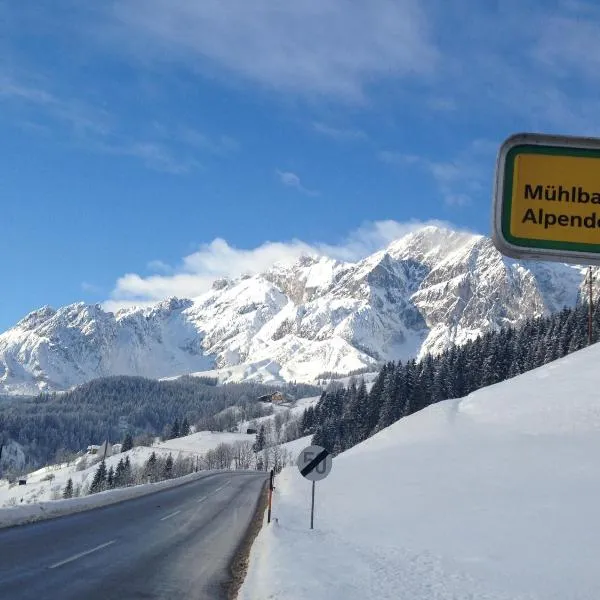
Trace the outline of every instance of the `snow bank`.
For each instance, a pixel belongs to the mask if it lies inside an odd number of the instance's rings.
[[[77,498],[50,501],[5,508],[0,508],[0,528],[38,521],[109,505],[156,492],[162,490],[176,487],[221,471],[205,471],[200,473],[194,473],[179,478],[153,483],[106,491],[91,495]]]
[[[579,352],[514,379],[485,389],[460,400],[445,401],[397,423],[334,459],[332,474],[316,486],[315,531],[309,530],[311,485],[294,467],[285,469],[276,481],[273,516],[277,521],[263,528],[252,549],[248,574],[238,600],[363,600],[367,598],[403,600],[458,599],[517,600],[597,599],[600,595],[600,572],[597,567],[600,539],[593,525],[597,520],[600,491],[597,458],[600,453],[600,375],[594,367],[600,359],[600,345]]]

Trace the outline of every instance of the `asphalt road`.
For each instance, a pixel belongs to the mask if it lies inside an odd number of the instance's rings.
[[[265,479],[265,474],[232,471],[210,475],[185,485],[106,507],[32,524],[0,530],[0,598],[10,600],[120,600],[155,599],[218,600],[223,597],[223,583],[227,580],[229,564],[253,516]]]

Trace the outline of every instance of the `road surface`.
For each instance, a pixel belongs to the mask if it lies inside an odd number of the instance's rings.
[[[152,599],[218,600],[223,597],[223,584],[228,578],[229,563],[253,516],[265,479],[264,473],[231,472],[211,474],[199,480],[174,488],[106,507],[32,524],[0,530],[0,597],[12,600],[123,600]]]

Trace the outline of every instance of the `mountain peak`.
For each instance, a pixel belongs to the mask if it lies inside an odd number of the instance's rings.
[[[171,297],[148,307],[130,308],[116,314],[104,312],[100,306],[78,303],[55,310],[47,306],[31,313],[14,328],[0,335],[0,391],[29,393],[38,389],[65,389],[99,376],[122,374],[165,377],[219,369],[225,379],[249,378],[268,381],[312,381],[325,371],[344,373],[369,366],[375,369],[379,362],[436,354],[497,327],[517,324],[529,317],[538,316],[576,303],[584,271],[556,263],[531,265],[502,257],[489,238],[435,224],[418,229],[358,262],[342,262],[329,257],[306,254],[292,263],[277,263],[265,272],[247,277],[218,279],[209,292],[193,300]]]

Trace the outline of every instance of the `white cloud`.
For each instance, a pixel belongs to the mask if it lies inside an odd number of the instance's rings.
[[[475,139],[467,147],[450,160],[434,160],[421,156],[388,150],[379,152],[378,157],[381,161],[392,166],[405,167],[419,167],[431,175],[437,186],[445,204],[451,207],[465,207],[471,203],[471,194],[476,194],[482,191],[487,177],[490,187],[492,174],[489,165],[493,164],[493,158],[498,146],[487,140]]]
[[[133,157],[141,160],[147,168],[161,172],[177,175],[182,175],[187,174],[200,168],[200,164],[196,159],[192,158],[185,153],[180,156],[174,152],[171,148],[164,144],[152,141],[122,141],[113,139],[111,140],[98,142],[92,145],[92,148],[110,154]]]
[[[235,278],[245,273],[254,274],[265,271],[276,263],[290,264],[302,256],[311,255],[323,255],[340,260],[352,262],[359,260],[411,232],[426,225],[434,224],[453,227],[445,223],[434,221],[425,222],[413,221],[405,223],[389,220],[366,223],[337,244],[309,243],[299,240],[283,242],[266,242],[256,248],[248,249],[237,248],[220,238],[201,246],[196,252],[183,258],[179,266],[171,268],[171,274],[156,274],[146,277],[131,272],[118,279],[110,298],[104,305],[110,310],[155,302],[170,296],[187,297],[196,297],[209,290],[215,280],[224,277]]]
[[[169,129],[157,122],[135,134],[123,134],[123,121],[105,110],[68,96],[51,91],[49,82],[21,73],[19,78],[0,72],[0,102],[12,103],[20,107],[35,109],[19,113],[17,120],[11,119],[12,123],[31,133],[47,135],[51,130],[47,123],[61,126],[77,146],[93,152],[123,156],[139,159],[149,169],[176,175],[186,174],[199,169],[201,165],[196,156],[200,154],[224,158],[240,149],[239,141],[227,135],[211,137],[189,126],[175,126]],[[31,115],[42,122],[33,121]]]
[[[149,270],[156,272],[167,273],[172,273],[172,267],[163,261],[159,260],[153,260],[148,262],[147,266]]]
[[[294,188],[308,195],[314,196],[318,195],[318,191],[309,189],[304,187],[298,175],[292,172],[286,171],[282,171],[284,172],[278,170],[277,173],[280,181],[284,186]]]
[[[102,290],[101,289],[100,287],[94,284],[85,281],[81,283],[81,287],[84,292],[89,293],[98,293]]]
[[[364,141],[368,139],[368,135],[363,131],[359,129],[347,128],[338,128],[319,122],[313,123],[313,128],[316,132],[339,141]]]
[[[62,97],[47,90],[45,81],[30,81],[31,78],[23,76],[19,78],[0,72],[0,100],[22,103],[25,106],[42,110],[44,115],[55,121],[68,125],[74,133],[80,136],[93,135],[107,135],[111,129],[111,117],[106,111],[88,105],[74,98]]]
[[[177,131],[176,135],[182,142],[198,149],[207,152],[216,156],[225,156],[237,151],[241,148],[238,141],[229,136],[225,135],[215,138],[209,136],[190,127],[182,127]]]
[[[269,87],[304,95],[322,95],[352,100],[362,100],[367,84],[378,80],[431,73],[439,56],[430,37],[428,21],[418,0],[304,0],[300,2],[275,2],[267,0],[124,0],[114,5],[113,23],[120,47],[128,46],[146,60],[149,52],[158,58],[177,59],[214,74],[216,67]]]

